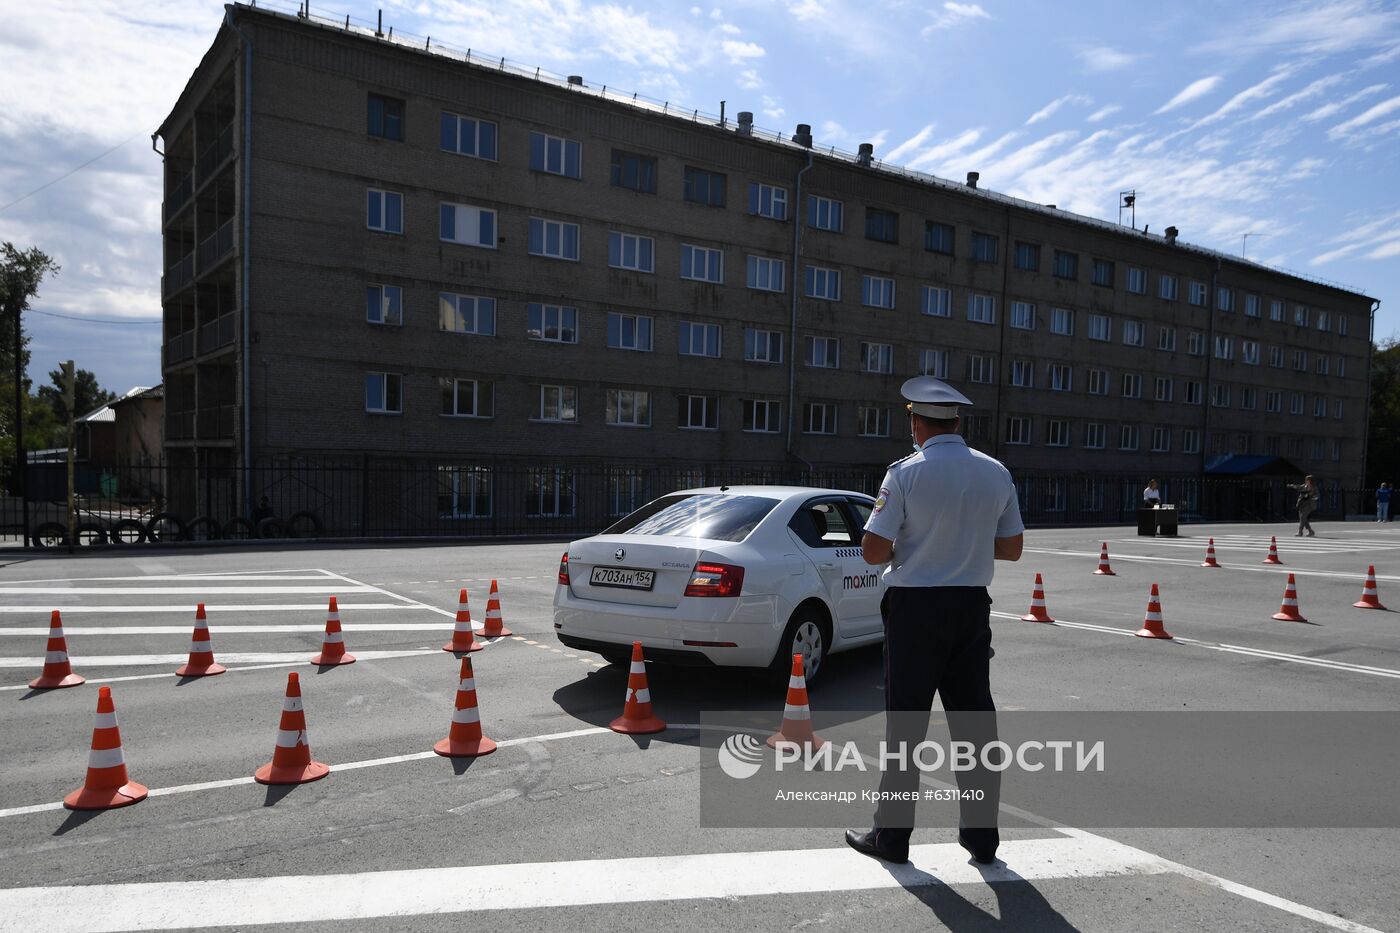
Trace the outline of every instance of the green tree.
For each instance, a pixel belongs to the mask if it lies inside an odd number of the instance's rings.
[[[17,324],[22,324],[22,316],[46,275],[57,274],[59,267],[46,254],[36,248],[22,250],[7,241],[0,245],[0,462],[11,475],[15,456],[16,424],[19,415],[15,403],[16,354],[15,336]],[[22,397],[28,398],[29,383],[24,374],[29,361],[28,338],[21,333],[18,366]],[[6,485],[12,490],[16,477],[9,475]]]
[[[1367,452],[1367,486],[1373,488],[1383,481],[1400,484],[1400,342],[1393,337],[1373,348],[1371,375],[1370,424]]]
[[[72,414],[76,418],[89,413],[117,398],[117,394],[101,388],[94,373],[80,368],[75,370],[75,402]],[[48,372],[52,385],[39,387],[36,393],[37,399],[51,407],[59,420],[66,422],[69,413],[65,401],[66,395],[63,375],[60,368]]]

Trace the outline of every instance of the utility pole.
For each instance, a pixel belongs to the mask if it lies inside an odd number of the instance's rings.
[[[73,550],[76,540],[75,459],[75,446],[76,442],[74,409],[76,400],[75,383],[75,361],[69,360],[60,364],[64,385],[64,398],[67,415],[68,448],[67,455],[67,539],[69,553]]]
[[[23,425],[23,405],[25,394],[23,385],[22,340],[21,313],[22,303],[15,305],[14,359],[15,477],[15,490],[22,503],[22,546],[26,548],[30,547],[30,516],[25,479],[26,457],[24,448]]]

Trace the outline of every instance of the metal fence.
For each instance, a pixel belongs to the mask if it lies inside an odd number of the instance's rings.
[[[79,464],[76,471],[79,521],[88,525],[88,543],[95,543],[123,522],[127,542],[141,539],[133,525],[157,523],[153,538],[192,538],[309,536],[347,538],[418,537],[484,538],[505,537],[561,537],[594,533],[648,501],[679,488],[747,484],[807,485],[875,493],[886,466],[829,468],[768,464],[705,464],[419,460],[364,456],[332,460],[288,459],[265,462],[251,468]],[[1015,476],[1023,517],[1030,526],[1131,524],[1146,480],[1140,475],[1016,472]],[[1165,502],[1177,505],[1181,521],[1283,521],[1294,517],[1295,495],[1282,479],[1232,479],[1158,475]],[[27,474],[31,534],[47,523],[66,525],[66,467],[62,464],[31,464]],[[1373,493],[1323,481],[1318,519],[1335,519],[1374,509]],[[0,499],[0,540],[22,541],[22,502],[11,495]]]

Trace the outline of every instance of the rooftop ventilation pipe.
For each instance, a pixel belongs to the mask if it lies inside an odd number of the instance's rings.
[[[790,140],[806,148],[810,149],[813,144],[813,139],[810,125],[806,124],[798,124],[795,133]]]
[[[739,135],[748,136],[752,134],[753,118],[753,112],[742,111],[737,114],[737,131]]]
[[[857,159],[859,165],[866,167],[871,167],[873,156],[873,144],[869,143],[862,143],[859,147],[859,151]]]
[[[966,186],[972,188],[977,188],[980,177],[980,173],[976,172],[968,172],[966,176]]]
[[[1166,242],[1169,244],[1175,244],[1178,236],[1178,229],[1174,225],[1166,228],[1165,234]]]
[[[574,86],[583,86],[584,82],[582,76],[578,75],[568,75],[567,80],[568,84]]]

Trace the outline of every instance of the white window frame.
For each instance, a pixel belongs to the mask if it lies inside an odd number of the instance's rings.
[[[1073,309],[1061,308],[1052,308],[1050,318],[1050,332],[1057,335],[1072,336],[1074,332],[1074,319],[1075,313]]]
[[[1275,299],[1270,301],[1270,320],[1274,322],[1282,322],[1285,320],[1286,306],[1284,301]]]
[[[1033,425],[1032,418],[1028,416],[1007,415],[1007,425],[1006,444],[1010,446],[1026,446],[1030,444]]]
[[[1122,374],[1121,387],[1121,397],[1131,399],[1142,399],[1142,377],[1140,373],[1126,372]]]
[[[812,335],[804,335],[804,366],[817,368],[840,369],[840,337],[835,337]]]
[[[967,320],[971,322],[992,325],[996,324],[996,298],[992,295],[973,292],[969,292],[967,304]]]
[[[1189,281],[1188,286],[1188,300],[1189,304],[1199,307],[1207,307],[1209,300],[1209,291],[1208,287],[1205,283],[1196,281]]]
[[[1140,321],[1128,319],[1123,322],[1123,345],[1141,347],[1145,345],[1145,325]]]
[[[745,329],[745,361],[763,363],[778,364],[783,362],[785,341],[783,332],[750,327]],[[765,351],[765,355],[757,355],[760,348]]]
[[[1101,342],[1111,342],[1112,336],[1112,321],[1109,315],[1101,314],[1089,314],[1088,339]]]
[[[1235,294],[1232,288],[1224,286],[1218,286],[1216,298],[1216,310],[1223,312],[1233,313],[1235,309]]]
[[[577,262],[581,251],[581,232],[579,224],[533,216],[529,218],[530,234],[527,246],[529,254],[558,260]],[[551,252],[550,245],[551,236],[556,240],[556,249]],[[538,230],[539,250],[532,248]],[[573,248],[571,255],[569,248],[571,238]]]
[[[534,412],[529,420],[544,423],[578,423],[577,386],[558,384],[535,384],[536,401]],[[572,410],[572,417],[565,416]]]
[[[445,333],[465,334],[494,337],[496,324],[496,299],[488,296],[439,292],[439,331]]]
[[[808,264],[804,269],[804,293],[806,297],[815,299],[835,302],[840,301],[841,287],[841,270]]]
[[[366,229],[373,231],[401,235],[403,234],[404,207],[404,195],[400,192],[371,187],[367,189],[366,202]],[[375,224],[372,220],[376,207],[379,215],[379,224]],[[391,218],[396,214],[396,224]],[[394,205],[392,211],[389,205]]]
[[[557,176],[582,179],[582,163],[581,142],[536,131],[531,131],[529,140],[530,152],[529,161],[531,170]],[[541,161],[539,165],[535,165],[535,140],[537,136],[541,141]],[[571,152],[573,165],[577,172],[569,172]]]
[[[1177,276],[1163,274],[1159,276],[1159,284],[1158,297],[1161,299],[1174,301],[1178,299],[1179,289],[1179,282]]]
[[[1025,359],[1012,359],[1010,363],[1008,374],[1008,385],[1024,388],[1033,388],[1035,364],[1033,360]]]
[[[890,374],[893,370],[893,344],[861,341],[859,345],[861,357],[861,371],[869,373]]]
[[[1244,313],[1246,317],[1259,318],[1261,315],[1261,301],[1259,296],[1255,294],[1245,294]]]
[[[1103,369],[1091,368],[1087,370],[1086,383],[1086,392],[1091,395],[1108,396],[1108,371]]]
[[[994,358],[988,354],[975,354],[968,355],[968,378],[969,382],[984,384],[995,384],[995,371]]]
[[[486,161],[496,161],[499,145],[499,126],[494,122],[450,111],[441,111],[439,127],[439,146],[442,151]],[[453,121],[453,144],[451,148],[442,145],[444,124],[449,119]],[[482,155],[482,126],[492,127],[492,134],[490,142],[491,154]],[[472,139],[471,152],[463,148],[464,124],[472,124],[469,131]]]
[[[1164,326],[1158,327],[1157,350],[1165,352],[1175,352],[1177,344],[1177,332],[1175,326]]]
[[[1120,441],[1118,449],[1122,451],[1140,451],[1140,425],[1125,423],[1120,425]]]
[[[655,273],[655,240],[651,237],[613,230],[609,232],[608,246],[609,250],[609,267],[644,273]]]
[[[1172,402],[1174,398],[1174,381],[1173,377],[1165,376],[1156,376],[1154,379],[1154,400],[1158,402]]]
[[[403,410],[403,374],[383,371],[372,371],[365,374],[365,412],[375,414],[401,414]],[[371,399],[372,382],[378,378],[378,391],[375,399]],[[389,407],[392,396],[396,396],[397,407]],[[395,391],[389,390],[392,385]]]
[[[1158,453],[1170,452],[1171,448],[1171,428],[1159,425],[1154,427],[1153,431],[1151,452]]]
[[[886,406],[870,405],[862,405],[857,407],[857,435],[863,437],[886,438],[890,436],[890,408]]]
[[[749,186],[748,214],[781,221],[787,220],[787,204],[788,194],[785,188],[758,182],[751,182]]]
[[[1266,413],[1282,413],[1282,391],[1278,390],[1266,390],[1265,395],[1265,409]]]
[[[803,408],[802,433],[812,435],[837,435],[837,422],[838,406],[832,402],[803,402]]]
[[[946,318],[951,317],[952,293],[950,289],[924,284],[921,288],[921,313],[927,316],[942,317]]]
[[[1204,387],[1202,382],[1198,380],[1186,380],[1184,387],[1185,389],[1183,399],[1185,404],[1192,405],[1202,405],[1204,400]]]
[[[1047,423],[1046,446],[1051,447],[1069,447],[1072,429],[1071,422],[1067,419],[1049,419]]]
[[[722,329],[720,324],[704,322],[681,321],[678,325],[679,353],[682,356],[692,356],[708,358],[720,358],[722,354]]]
[[[607,318],[607,348],[634,352],[650,352],[654,349],[655,329],[653,316],[609,310]],[[617,343],[613,342],[614,321],[617,325]],[[645,332],[645,341],[641,338]]]
[[[1106,424],[1096,422],[1090,422],[1085,424],[1084,447],[1088,449],[1105,449],[1106,443]]]
[[[1048,386],[1051,391],[1073,392],[1073,367],[1069,364],[1059,364],[1053,363],[1048,365]]]
[[[747,415],[744,419],[742,431],[746,433],[778,433],[782,430],[781,413],[781,402],[777,400],[753,399],[741,399],[742,406],[748,409]],[[760,410],[762,414],[761,427],[759,416]]]
[[[527,339],[564,344],[578,344],[578,309],[571,306],[552,305],[539,302],[529,302],[527,306]],[[539,319],[539,328],[532,327],[536,315]]]
[[[809,195],[808,208],[808,225],[814,229],[840,233],[844,232],[844,205],[842,201],[828,198],[818,195]]]
[[[718,430],[718,396],[686,393],[679,396],[678,428],[682,430]],[[697,403],[699,408],[700,423],[695,423]]]
[[[1233,360],[1233,338],[1228,335],[1216,335],[1214,339],[1214,358],[1229,361]]]
[[[605,424],[613,427],[646,428],[651,427],[650,392],[636,389],[610,388],[605,390]],[[630,418],[624,417],[630,409]]]
[[[785,289],[785,260],[749,254],[746,258],[746,287],[757,290],[782,293]]]
[[[714,284],[723,284],[723,250],[686,243],[682,243],[680,277],[685,280],[708,282]]]
[[[1184,454],[1195,454],[1200,453],[1200,431],[1197,429],[1189,429],[1183,429],[1182,436],[1182,443],[1181,452]]]
[[[947,350],[927,348],[920,348],[918,359],[919,375],[927,375],[946,380],[948,376],[949,354]]]
[[[1010,307],[1010,314],[1008,323],[1011,328],[1025,330],[1035,330],[1035,305],[1029,302],[1013,301]]]
[[[1186,353],[1191,356],[1204,356],[1205,352],[1205,335],[1203,331],[1188,331]]]
[[[490,517],[493,512],[493,492],[492,471],[490,467],[448,466],[439,466],[437,471],[438,481],[439,517],[457,519]],[[444,509],[441,502],[445,498],[450,499],[450,507]]]
[[[1241,359],[1244,364],[1258,366],[1260,363],[1260,346],[1258,341],[1245,340],[1241,342]]]
[[[466,378],[443,377],[439,379],[439,386],[445,394],[450,392],[453,410],[441,412],[441,417],[475,419],[489,419],[494,417],[494,386],[491,381]],[[472,411],[460,411],[461,390],[463,385],[471,385]]]
[[[439,241],[477,248],[497,249],[498,214],[496,210],[462,203],[440,202],[439,221]],[[449,216],[451,220],[451,237],[447,229]],[[489,217],[489,232],[485,229]]]
[[[382,326],[402,326],[403,292],[402,287],[380,283],[368,283],[366,295],[366,322]]]
[[[862,279],[862,303],[865,306],[892,310],[895,306],[895,280],[892,278],[863,274]]]
[[[1128,266],[1126,280],[1126,290],[1132,294],[1145,295],[1147,291],[1147,285],[1148,277],[1145,268]]]

